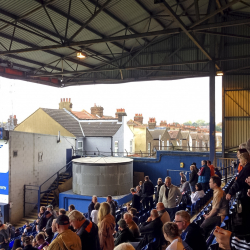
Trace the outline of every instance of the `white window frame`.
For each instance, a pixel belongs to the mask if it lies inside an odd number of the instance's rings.
[[[130,153],[134,152],[133,151],[133,139],[131,139],[130,142]]]
[[[83,151],[83,141],[78,141],[77,144],[77,149]],[[81,147],[79,147],[79,144],[81,144]]]
[[[151,143],[148,143],[148,148],[147,149],[148,153],[151,153]]]
[[[119,148],[119,141],[115,141],[114,144],[114,154],[115,152],[114,156],[118,156]]]
[[[164,150],[164,141],[162,141],[162,150]]]

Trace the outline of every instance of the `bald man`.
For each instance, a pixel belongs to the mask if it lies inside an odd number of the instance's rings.
[[[163,203],[161,202],[159,202],[158,204],[157,202],[156,209],[158,211],[158,215],[160,216],[163,226],[166,222],[170,222],[170,218],[169,214],[166,210]]]
[[[159,217],[158,212],[156,209],[152,209],[154,210],[151,210],[150,216],[147,220],[147,221],[143,223],[140,227],[140,231],[142,236],[144,236],[144,237],[140,242],[137,248],[138,249],[140,249],[146,245],[150,242],[155,238],[156,240],[153,247],[154,249],[158,249],[161,245],[162,231],[162,227],[163,225],[160,216]]]

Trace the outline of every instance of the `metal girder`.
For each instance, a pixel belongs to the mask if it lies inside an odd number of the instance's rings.
[[[172,16],[174,20],[184,32],[192,41],[201,51],[211,62],[213,59],[205,49],[201,46],[196,38],[190,33],[189,32],[180,18],[177,16],[176,15],[170,6],[168,5],[166,1],[163,2],[163,3],[165,6],[168,13]],[[216,65],[216,68],[219,69],[219,67],[220,66]]]
[[[178,28],[174,28],[176,29],[172,29],[156,31],[143,33],[128,35],[112,37],[108,37],[103,39],[97,39],[82,41],[77,42],[73,42],[69,44],[61,45],[54,45],[39,47],[35,47],[26,49],[14,50],[6,52],[0,52],[0,54],[12,54],[28,52],[33,51],[46,50],[62,48],[66,47],[79,46],[84,46],[94,44],[104,43],[108,42],[121,41],[138,38],[164,35],[177,34],[183,31],[182,30]],[[203,30],[224,27],[241,25],[243,24],[250,23],[250,19],[242,19],[244,20],[239,20],[226,22],[216,23],[212,23],[204,25],[198,26],[191,30],[186,30],[188,34],[189,32]]]
[[[187,9],[186,11],[182,4],[179,0],[175,0],[180,8],[181,8],[182,11],[185,11],[186,14],[187,12],[187,17],[191,23],[195,23],[194,22],[189,15],[188,16]]]
[[[95,12],[80,28],[69,38],[68,42],[71,42],[83,29],[87,27],[92,20],[106,8],[106,6],[113,0],[108,0],[97,10],[99,11],[95,11]]]
[[[194,0],[195,5],[195,9],[196,17],[197,21],[199,21],[200,17],[199,9],[198,0]]]
[[[61,10],[57,8],[52,5],[48,5],[50,6],[47,6],[47,8],[64,17],[67,18],[67,13],[66,13]],[[98,36],[102,38],[105,38],[106,36],[92,28],[88,27],[86,27],[87,30]],[[83,23],[74,17],[73,18],[70,14],[69,16],[69,20],[70,20],[75,23],[79,25],[80,26],[84,25],[83,24]],[[122,49],[122,46],[118,43],[114,42],[113,44],[118,47]],[[130,51],[126,48],[125,47],[125,51],[129,52]],[[40,3],[39,0],[34,0],[39,3]]]
[[[17,42],[30,47],[34,46],[35,45],[28,42],[18,38],[13,38],[13,41]],[[81,62],[77,60],[72,58],[68,58],[69,61],[76,63],[78,63],[84,66],[89,68],[93,68],[93,66],[91,66],[83,62]],[[65,56],[63,55],[53,51],[47,50],[46,49],[46,53],[62,58]],[[11,36],[8,35],[3,33],[0,33],[0,37],[3,37],[7,39],[11,40]],[[13,54],[17,54],[15,53],[10,53]]]
[[[250,39],[250,36],[245,36],[232,34],[224,33],[217,32],[207,31],[197,31],[197,33],[202,33],[206,34],[213,35],[223,36],[236,38],[243,39]]]
[[[234,0],[230,2],[224,6],[216,10],[210,14],[201,19],[193,24],[193,25],[190,26],[190,28],[192,28],[200,24],[214,16],[222,11],[223,11],[228,8],[237,3],[241,1],[242,0]]]
[[[46,6],[56,1],[57,0],[52,0],[43,4],[43,6],[41,6],[40,6],[29,12],[20,17],[19,17],[12,22],[13,23],[14,23],[23,19],[29,16],[42,8],[43,8],[44,5],[45,7]],[[10,24],[8,24],[6,25],[1,28],[0,27],[0,31],[1,31],[8,27]]]
[[[135,0],[135,3],[136,1],[138,5],[143,9],[145,10],[143,11],[146,11],[150,16],[151,17],[152,17],[164,30],[165,26],[160,20],[153,16],[153,15],[147,7],[139,0]]]

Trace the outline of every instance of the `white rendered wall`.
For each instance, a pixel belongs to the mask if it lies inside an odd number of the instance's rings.
[[[23,209],[24,185],[40,185],[64,166],[66,165],[66,149],[68,149],[75,145],[75,138],[65,137],[61,137],[61,141],[57,144],[57,136],[11,131],[10,134],[10,169],[9,174],[10,184],[9,182],[10,194],[9,201],[14,204],[10,210],[10,222],[15,223],[23,217]],[[37,191],[28,191],[26,194],[27,201],[32,202],[37,202]],[[53,177],[44,189],[48,188],[55,179]],[[42,153],[42,161],[38,161],[38,152]],[[19,151],[17,157],[13,157],[13,150]],[[26,210],[32,210],[34,206],[26,206]]]

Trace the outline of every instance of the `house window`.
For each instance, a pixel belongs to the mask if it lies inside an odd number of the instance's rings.
[[[164,150],[164,141],[162,141],[162,150]]]
[[[130,153],[132,153],[133,149],[133,140],[130,140]]]
[[[148,153],[151,153],[151,143],[148,143]]]
[[[78,141],[78,150],[81,151],[83,150],[83,142],[82,141]]]
[[[167,142],[167,146],[170,146],[169,141],[168,139]]]
[[[114,152],[116,153],[113,155],[118,156],[118,152],[119,148],[118,141],[115,141]]]

